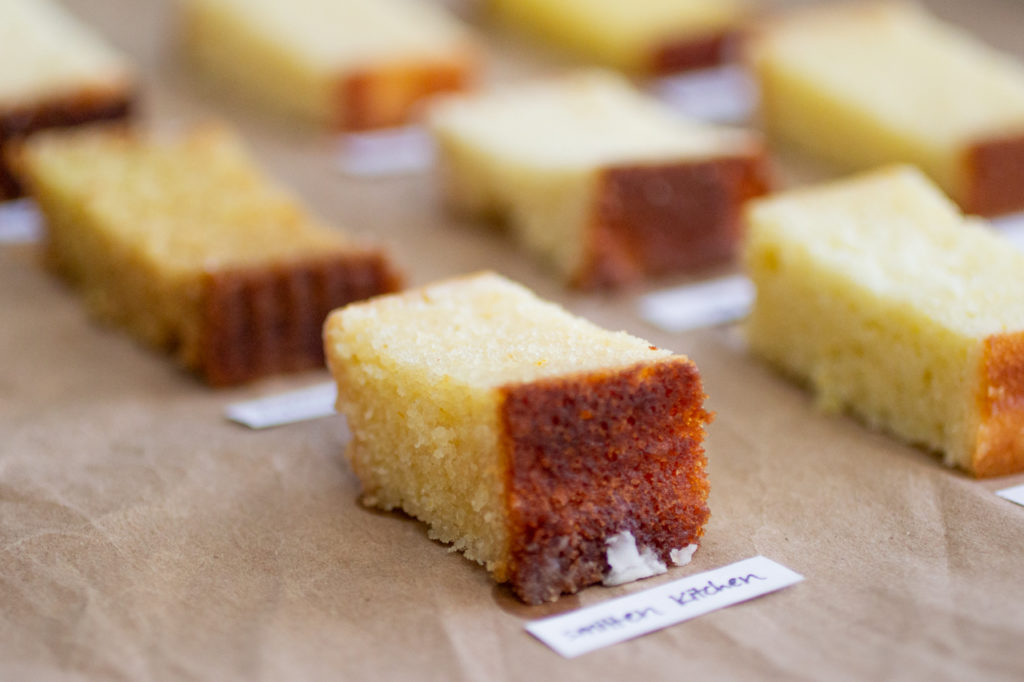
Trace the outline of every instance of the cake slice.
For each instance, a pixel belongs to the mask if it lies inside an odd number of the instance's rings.
[[[429,524],[429,534],[485,565],[497,581],[506,582],[527,603],[541,603],[596,582],[616,584],[666,571],[666,565],[688,563],[708,518],[703,427],[708,420],[699,372],[691,361],[621,332],[611,333],[540,299],[520,285],[486,272],[348,306],[331,314],[325,327],[326,355],[338,385],[338,410],[346,416],[352,436],[347,455],[362,484],[364,503],[386,509],[399,508]]]
[[[681,118],[619,77],[601,72],[587,72],[480,93],[447,97],[432,107],[429,120],[439,146],[447,199],[455,209],[474,217],[504,218],[520,242],[546,260],[571,284],[584,288],[620,285],[646,276],[701,268],[731,259],[737,246],[739,209],[746,199],[766,192],[769,183],[765,150],[758,136],[750,132],[708,125]]]
[[[725,59],[728,40],[746,16],[749,8],[745,0],[607,0],[489,0],[497,17],[509,24],[534,33],[606,65],[634,72],[659,74],[717,65]]]
[[[98,129],[34,134],[17,153],[14,162],[46,218],[48,261],[81,289],[90,310],[100,318],[121,325],[151,345],[166,349],[213,385],[235,384],[271,373],[324,366],[320,330],[327,312],[345,303],[398,288],[400,280],[382,253],[353,244],[348,237],[311,217],[294,198],[270,182],[254,166],[235,137],[223,128],[206,128],[183,137],[157,139]]]
[[[269,106],[335,130],[358,130],[400,125],[410,121],[422,99],[437,92],[466,88],[478,69],[479,51],[471,32],[435,2],[415,0],[183,0],[183,26],[184,49],[199,68],[216,81],[227,83]]]
[[[894,162],[913,163],[924,170],[969,213],[992,215],[1024,209],[1024,64],[985,45],[960,30],[938,20],[913,3],[865,2],[811,8],[771,21],[755,31],[746,51],[762,90],[761,115],[769,132],[806,150],[853,169]]]
[[[831,410],[849,410],[870,424],[945,455],[945,462],[982,477],[1024,471],[1024,283],[1024,255],[982,223],[967,219],[922,173],[910,167],[893,167],[825,186],[794,191],[755,202],[749,207],[745,260],[758,294],[746,329],[751,350],[812,386],[822,407]]]
[[[21,189],[3,159],[5,149],[18,140],[40,129],[70,126],[93,121],[123,119],[130,114],[136,94],[135,76],[125,57],[117,53],[95,34],[50,0],[0,0],[0,201],[21,196]]]

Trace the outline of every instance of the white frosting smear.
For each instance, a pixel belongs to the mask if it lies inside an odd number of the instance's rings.
[[[682,566],[688,564],[691,560],[698,547],[697,543],[692,543],[683,548],[670,550],[670,559],[675,566]]]
[[[667,572],[667,567],[650,548],[645,546],[639,551],[634,536],[628,531],[622,531],[607,538],[607,560],[610,570],[603,580],[603,584],[609,586],[619,585],[641,579]]]

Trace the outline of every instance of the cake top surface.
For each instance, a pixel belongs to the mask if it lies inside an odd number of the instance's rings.
[[[484,272],[350,305],[332,314],[327,323],[327,342],[351,359],[420,368],[434,381],[453,381],[476,387],[489,388],[594,370],[618,368],[671,357],[671,352],[655,348],[648,342],[623,332],[607,331],[550,302],[544,301],[522,286],[493,273]]]
[[[832,5],[807,9],[764,23],[749,46],[751,58],[763,68],[801,80],[818,91],[891,123],[902,133],[958,144],[980,137],[1011,133],[1024,134],[1024,65],[935,17],[916,4],[899,2],[869,2]]]
[[[601,71],[588,71],[557,79],[546,80],[498,89],[482,94],[452,95],[439,100],[431,110],[431,125],[439,135],[459,140],[508,163],[534,168],[555,169],[589,168],[597,165],[639,163],[703,158],[748,152],[758,139],[753,133],[690,120],[678,115],[652,98],[638,92],[623,78]]]
[[[71,95],[85,91],[102,90],[119,90],[130,86],[133,76],[126,59],[116,52],[94,33],[50,0],[0,0],[0,106],[30,105],[42,99]]]
[[[327,69],[352,67],[384,60],[449,56],[454,49],[462,49],[472,38],[469,30],[437,3],[419,0],[231,0],[186,0],[190,5],[226,16],[241,31],[246,32],[275,49],[281,49],[310,67]]]
[[[747,216],[752,238],[787,245],[785,258],[811,260],[894,305],[912,307],[952,330],[973,337],[1024,329],[1024,255],[982,221],[968,219],[919,171],[909,166],[895,166],[828,184],[789,192],[752,202]]]
[[[166,269],[192,271],[242,266],[336,252],[347,247],[344,235],[317,222],[290,195],[266,178],[255,166],[234,134],[221,127],[212,126],[194,131],[189,135],[164,139],[145,138],[119,130],[89,129],[41,133],[32,137],[16,160],[26,171],[31,185],[40,187],[66,205],[78,207],[96,227],[121,244],[130,244],[139,256]]]
[[[719,29],[735,23],[745,10],[747,3],[743,0],[634,0],[630,2],[619,0],[560,0],[556,3],[549,0],[496,0],[501,4],[509,6],[509,12],[531,12],[550,22],[559,21],[566,25],[568,31],[581,24],[591,29],[627,40],[634,37],[637,41],[649,41]]]

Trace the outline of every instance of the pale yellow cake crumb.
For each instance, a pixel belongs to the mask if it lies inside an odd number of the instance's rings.
[[[745,262],[758,293],[746,330],[751,350],[811,385],[821,406],[829,410],[850,409],[869,423],[944,454],[946,462],[977,474],[1005,473],[1024,467],[1024,442],[992,448],[994,424],[1015,414],[1017,432],[1024,427],[1024,417],[1011,404],[1022,396],[1024,369],[1024,299],[1018,293],[1024,286],[1024,256],[984,224],[968,220],[922,173],[909,167],[895,167],[818,187],[796,190],[755,202],[749,207]]]

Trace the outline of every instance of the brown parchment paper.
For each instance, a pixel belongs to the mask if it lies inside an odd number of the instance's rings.
[[[145,79],[145,121],[157,129],[224,117],[240,127],[261,162],[329,220],[389,245],[415,284],[484,267],[495,268],[605,326],[624,329],[694,358],[703,374],[717,418],[709,430],[712,520],[692,564],[647,581],[614,588],[595,587],[546,607],[525,607],[477,566],[427,538],[423,525],[404,516],[367,510],[357,504],[358,484],[340,454],[347,434],[339,417],[254,432],[223,419],[226,404],[327,380],[326,371],[273,379],[230,390],[212,391],[121,333],[93,325],[74,293],[39,267],[37,246],[0,246],[0,680],[273,680],[916,679],[1024,679],[1024,509],[998,498],[992,491],[1024,482],[1024,476],[978,482],[942,467],[936,458],[868,430],[848,418],[817,414],[808,395],[748,356],[734,327],[670,335],[644,324],[634,310],[638,289],[611,296],[570,294],[499,235],[442,212],[430,173],[374,180],[341,176],[333,167],[334,139],[269,117],[196,80],[175,53],[173,5],[155,0],[68,0],[67,5],[137,59]],[[562,659],[523,631],[525,623],[757,555],[761,553],[807,576],[796,587],[573,660]],[[935,1],[932,8],[1005,49],[1024,54],[1024,5],[1003,0]],[[501,80],[524,70],[555,70],[569,61],[483,26],[494,43],[488,79]],[[783,177],[801,175],[783,160]]]

